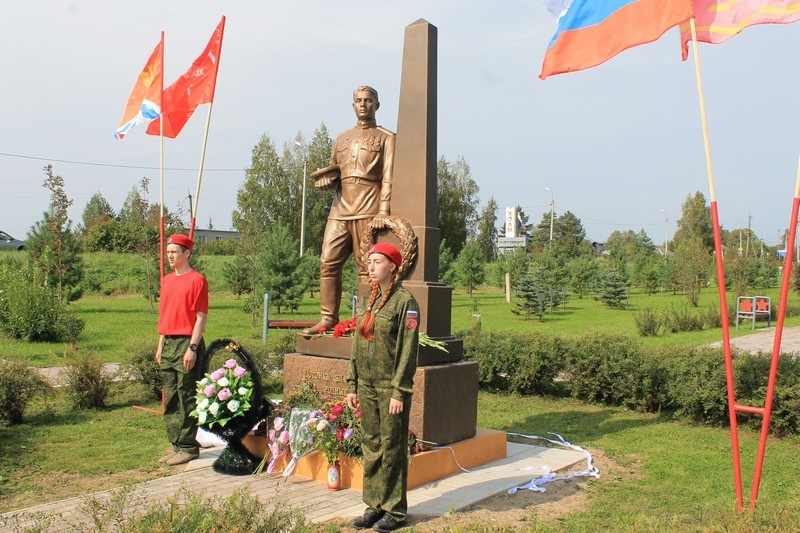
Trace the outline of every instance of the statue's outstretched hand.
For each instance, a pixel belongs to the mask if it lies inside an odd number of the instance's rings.
[[[319,178],[314,182],[314,186],[318,189],[323,190],[329,190],[335,188],[336,184],[336,178],[333,176],[324,176]]]

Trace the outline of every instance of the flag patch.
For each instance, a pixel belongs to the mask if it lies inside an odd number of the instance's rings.
[[[409,310],[406,314],[406,324],[407,328],[412,330],[418,328],[418,312],[413,310]]]

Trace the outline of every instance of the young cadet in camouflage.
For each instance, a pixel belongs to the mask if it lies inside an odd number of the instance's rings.
[[[363,515],[351,523],[358,529],[370,527],[380,532],[388,532],[403,526],[407,513],[408,430],[414,374],[416,369],[418,345],[419,306],[411,294],[401,286],[397,278],[397,269],[403,259],[397,248],[387,243],[378,243],[368,250],[368,271],[372,284],[372,291],[362,297],[358,307],[358,327],[355,334],[347,379],[348,386],[347,403],[352,410],[360,407],[363,436],[362,444],[364,473],[363,486],[363,499],[367,507]]]
[[[203,336],[208,310],[208,285],[203,275],[191,268],[189,261],[194,243],[188,236],[178,234],[168,237],[166,250],[168,262],[173,271],[161,280],[158,327],[159,341],[155,357],[160,369],[165,406],[164,418],[168,437],[172,445],[172,451],[158,460],[171,465],[185,464],[199,456],[199,446],[196,440],[197,428],[196,421],[188,415],[195,408],[196,382],[201,379],[204,371],[204,348]]]

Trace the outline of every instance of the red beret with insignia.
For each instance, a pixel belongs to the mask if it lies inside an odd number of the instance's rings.
[[[379,253],[390,259],[398,268],[402,262],[402,256],[399,250],[391,244],[381,242],[383,243],[376,243],[369,249],[368,254]]]
[[[192,239],[185,235],[181,234],[174,234],[169,237],[166,244],[174,244],[179,245],[185,248],[190,250],[194,248],[194,243]]]

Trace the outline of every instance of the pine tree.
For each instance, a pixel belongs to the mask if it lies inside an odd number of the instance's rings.
[[[544,277],[546,274],[541,267],[533,267],[532,273],[524,275],[517,286],[516,295],[522,299],[516,305],[516,309],[512,309],[512,313],[528,320],[533,316],[538,316],[542,321],[545,310],[545,300],[548,295],[544,285]]]
[[[297,310],[302,297],[304,287],[298,274],[301,260],[299,253],[299,242],[290,236],[289,228],[285,224],[276,223],[271,226],[265,235],[259,257],[259,298],[266,292],[270,292],[270,305],[274,305],[280,314],[285,306],[291,310]]]
[[[465,245],[459,254],[455,264],[456,275],[459,282],[467,291],[470,296],[475,288],[485,281],[485,277],[484,262],[481,249],[473,239]]]
[[[602,302],[612,308],[625,308],[629,289],[625,274],[621,267],[615,264],[611,264],[607,269],[600,285],[600,293],[599,297]]]

